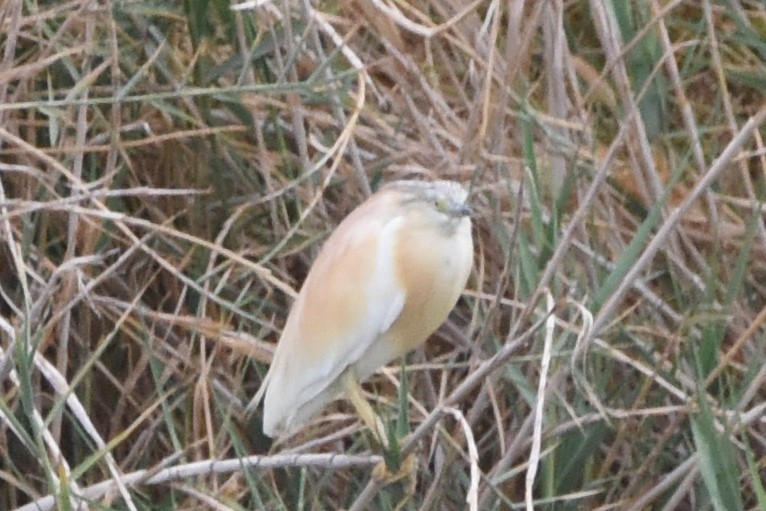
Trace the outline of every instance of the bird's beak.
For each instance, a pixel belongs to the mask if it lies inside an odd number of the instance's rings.
[[[469,217],[473,215],[473,210],[466,204],[459,204],[454,208],[455,216],[459,216],[461,217],[466,216],[470,216]]]

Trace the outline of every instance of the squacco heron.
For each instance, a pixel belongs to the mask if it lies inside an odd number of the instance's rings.
[[[344,390],[363,420],[383,446],[388,444],[381,424],[362,395],[359,383],[384,365],[416,348],[444,322],[465,286],[472,266],[473,246],[466,190],[456,182],[396,181],[385,186],[349,214],[329,237],[312,266],[288,317],[271,365],[262,385],[248,407],[252,412],[265,392],[263,430],[270,437],[292,433]]]

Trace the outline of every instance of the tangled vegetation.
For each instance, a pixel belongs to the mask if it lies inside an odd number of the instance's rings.
[[[766,94],[766,8],[761,0],[534,1],[388,0],[299,1],[157,0],[4,0],[0,10],[0,509],[482,509],[766,509]],[[338,400],[297,435],[272,445],[259,433],[258,418],[242,414],[264,375],[293,298],[324,238],[346,214],[383,183],[396,179],[454,179],[470,185],[476,254],[469,285],[446,324],[403,364],[384,369],[364,386],[377,411],[410,434],[401,444],[419,463],[409,478],[385,484],[371,475],[381,458],[348,403]]]

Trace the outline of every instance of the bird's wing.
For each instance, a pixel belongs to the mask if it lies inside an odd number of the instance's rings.
[[[395,216],[378,225],[363,221],[353,221],[339,227],[328,240],[313,266],[286,323],[270,371],[264,406],[264,431],[294,427],[314,413],[334,397],[336,382],[345,369],[359,361],[371,346],[396,320],[405,304],[405,293],[396,276],[394,250],[397,237],[403,218]]]

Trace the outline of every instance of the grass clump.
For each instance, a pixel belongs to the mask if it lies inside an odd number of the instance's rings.
[[[466,509],[637,509],[766,509],[764,436],[766,287],[765,152],[766,9],[761,2],[552,2],[435,1],[264,2],[239,8],[226,1],[150,2],[73,0],[68,3],[7,1],[0,6],[0,444],[0,509],[202,509]],[[392,425],[400,408],[412,434],[400,447],[419,461],[414,479],[383,486],[370,475],[380,459],[344,401],[333,405],[297,436],[270,449],[240,412],[261,382],[290,305],[322,241],[343,216],[383,183],[396,179],[456,179],[471,184],[476,262],[467,290],[449,320],[421,351],[408,358],[405,388],[396,367],[384,369],[367,386]]]

